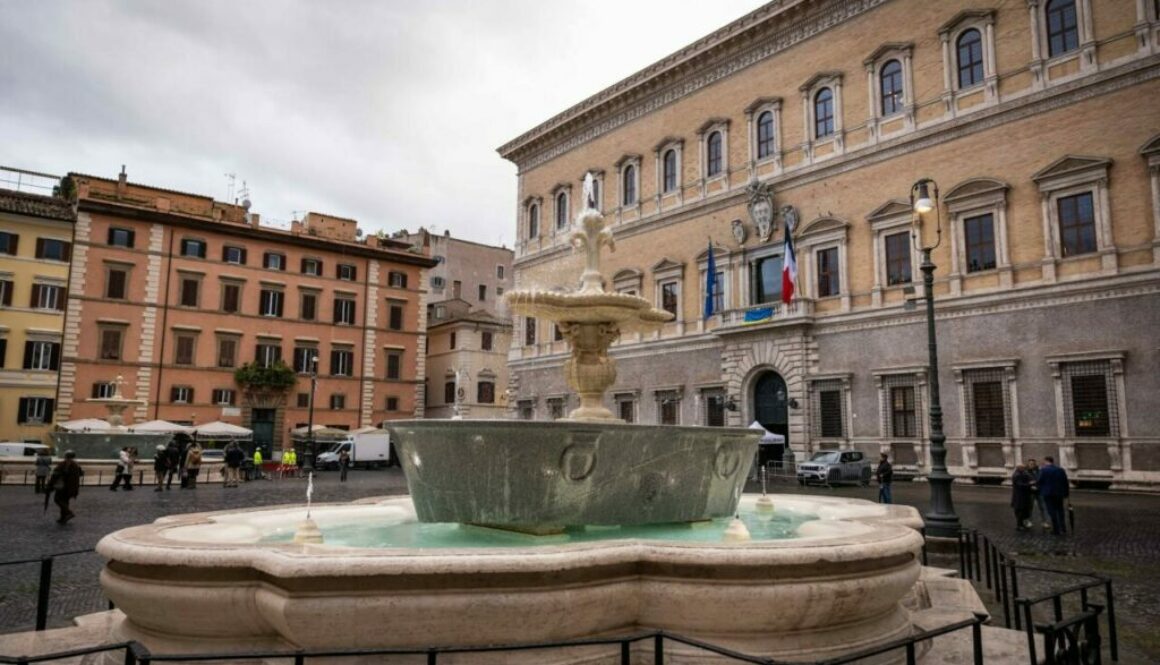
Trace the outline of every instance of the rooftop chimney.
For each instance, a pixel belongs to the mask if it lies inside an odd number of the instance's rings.
[[[121,172],[120,172],[116,189],[116,195],[119,200],[124,197],[127,191],[127,176],[125,164],[122,164]]]

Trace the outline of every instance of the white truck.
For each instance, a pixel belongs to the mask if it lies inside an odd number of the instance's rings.
[[[318,455],[316,463],[321,468],[335,470],[339,469],[339,456],[344,449],[348,451],[350,456],[350,466],[355,467],[361,466],[366,468],[381,467],[389,466],[393,461],[389,433],[381,430],[372,432],[356,433],[349,436],[346,440],[335,443],[329,450]]]

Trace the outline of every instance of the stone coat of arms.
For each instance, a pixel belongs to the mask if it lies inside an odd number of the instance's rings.
[[[763,243],[769,241],[774,231],[775,211],[772,188],[769,184],[754,182],[748,186],[749,198],[748,208],[755,227],[758,240]]]

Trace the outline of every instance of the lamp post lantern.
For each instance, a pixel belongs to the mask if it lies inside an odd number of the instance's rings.
[[[923,282],[928,342],[930,399],[929,412],[931,469],[928,478],[931,490],[930,507],[924,518],[928,535],[943,537],[956,537],[961,527],[959,519],[954,510],[952,495],[953,476],[949,474],[946,465],[945,435],[943,429],[943,417],[941,405],[933,288],[935,266],[931,258],[932,251],[941,244],[941,214],[939,207],[937,183],[928,178],[922,178],[912,186],[910,197],[911,206],[915,213],[915,223],[912,233],[913,241],[922,254],[920,269],[923,274]],[[932,245],[924,245],[922,241],[922,229],[923,215],[934,211],[936,219],[936,242]]]
[[[303,471],[310,472],[314,470],[315,447],[315,435],[313,427],[314,423],[314,410],[317,375],[317,370],[319,358],[316,356],[311,357],[311,379],[308,414],[307,446],[304,455]]]

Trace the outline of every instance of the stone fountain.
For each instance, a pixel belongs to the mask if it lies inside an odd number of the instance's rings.
[[[143,400],[126,398],[122,393],[123,377],[118,375],[114,381],[114,393],[111,397],[86,399],[86,402],[103,405],[108,410],[104,420],[111,426],[106,429],[82,432],[57,432],[52,434],[55,449],[59,455],[66,450],[73,450],[80,459],[102,459],[115,458],[119,450],[126,446],[135,446],[142,450],[152,450],[157,444],[167,444],[172,435],[165,433],[133,433],[126,425],[124,413],[129,407],[136,407],[147,403]]]
[[[96,549],[109,560],[101,579],[106,593],[122,613],[109,639],[143,641],[155,654],[264,649],[456,646],[464,647],[580,639],[657,628],[782,661],[814,661],[883,643],[913,630],[912,610],[930,602],[920,578],[921,518],[915,509],[846,499],[784,495],[741,497],[759,432],[738,429],[631,425],[616,420],[602,402],[617,373],[609,345],[625,330],[650,329],[669,318],[640,298],[603,292],[599,268],[600,250],[615,245],[591,201],[591,183],[584,185],[589,204],[577,220],[574,244],[588,254],[578,293],[515,292],[508,297],[513,311],[557,321],[572,350],[564,371],[581,404],[568,418],[553,422],[445,420],[395,422],[390,429],[407,477],[410,495],[308,509],[320,536],[295,542],[307,506],[172,516],[105,536]],[[559,663],[619,662],[615,648],[450,656],[450,662]],[[715,662],[702,651],[678,648],[665,654],[670,662]]]

